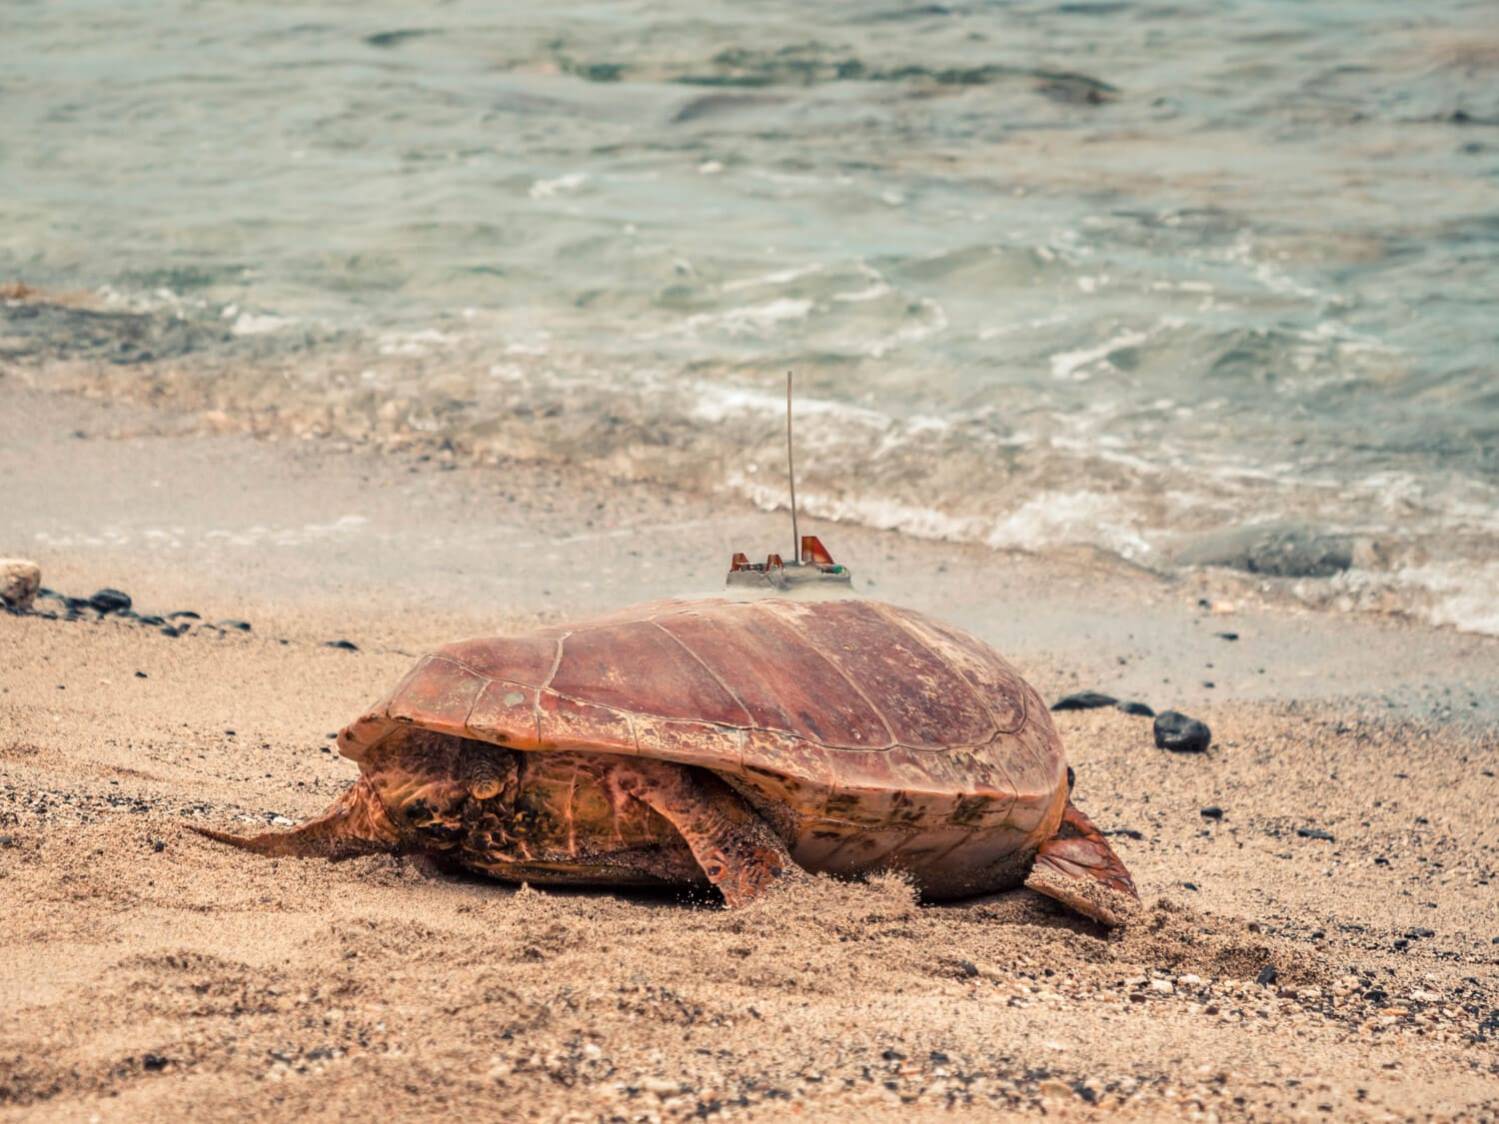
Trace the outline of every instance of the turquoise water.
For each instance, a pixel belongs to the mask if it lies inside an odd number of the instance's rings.
[[[0,21],[0,279],[98,291],[111,303],[214,325],[225,341],[196,368],[225,406],[282,396],[285,414],[362,441],[416,430],[484,455],[551,456],[779,503],[778,380],[794,366],[802,392],[806,504],[816,512],[922,534],[1039,550],[1083,543],[1166,569],[1227,529],[1270,522],[1350,543],[1347,568],[1300,580],[1297,592],[1320,603],[1411,611],[1440,622],[1499,633],[1499,34],[1490,3],[957,3],[447,5],[11,2]]]

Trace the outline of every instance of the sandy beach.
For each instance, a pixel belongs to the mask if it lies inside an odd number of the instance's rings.
[[[731,549],[764,550],[787,535],[782,515],[519,463],[484,470],[219,432],[198,420],[47,392],[0,377],[0,552],[36,558],[48,587],[79,596],[107,586],[129,591],[140,614],[193,610],[202,618],[179,637],[125,618],[0,616],[0,941],[0,1114],[7,1119],[247,1119],[467,1112],[508,1119],[935,1118],[951,1113],[1201,1119],[1492,1119],[1499,1110],[1499,923],[1496,747],[1499,641],[1374,617],[1319,615],[1262,599],[1245,579],[1199,575],[1172,581],[1089,557],[1007,555],[823,523],[811,526],[857,574],[860,591],[947,616],[996,644],[1050,698],[1086,687],[1203,717],[1215,732],[1209,753],[1179,756],[1153,748],[1149,720],[1107,709],[1057,714],[1085,806],[1132,869],[1146,906],[1138,922],[1113,935],[1027,892],[927,907],[893,876],[865,885],[821,881],[736,911],[670,895],[525,890],[437,873],[415,858],[374,857],[335,863],[266,860],[222,848],[184,829],[282,823],[318,811],[355,775],[329,739],[432,645],[678,593],[713,592]]]

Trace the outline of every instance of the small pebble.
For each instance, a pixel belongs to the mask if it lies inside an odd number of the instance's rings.
[[[1117,703],[1117,708],[1127,714],[1148,717],[1154,717],[1155,713],[1153,709],[1143,702],[1130,700]]]
[[[1222,820],[1224,813],[1221,807],[1215,805],[1213,806],[1207,806],[1200,809],[1200,815],[1205,818],[1215,820]]]
[[[143,671],[138,670],[134,672],[134,677],[142,679],[148,679],[148,674]]]
[[[248,632],[252,630],[249,622],[235,619],[230,619],[217,622],[217,627],[227,630],[231,629]]]
[[[1256,978],[1256,982],[1264,987],[1275,983],[1278,978],[1278,972],[1273,964],[1266,964],[1259,972]]]
[[[1300,837],[1331,842],[1335,840],[1333,835],[1319,828],[1302,827],[1297,829],[1297,833]]]
[[[199,614],[193,611],[175,611],[167,614],[168,619],[177,620],[181,619],[196,620],[202,619]]]
[[[325,642],[323,646],[330,648],[353,652],[359,650],[357,646],[352,642],[345,639]]]
[[[1166,711],[1156,716],[1153,729],[1155,746],[1175,752],[1198,753],[1205,751],[1211,743],[1211,731],[1205,723],[1175,711]]]
[[[1114,706],[1118,700],[1111,696],[1096,691],[1084,691],[1068,694],[1051,705],[1051,711],[1081,710]]]
[[[105,614],[126,611],[131,608],[132,600],[130,596],[122,591],[111,588],[105,588],[97,591],[88,599],[87,603],[99,612]]]
[[[1240,638],[1238,632],[1228,631],[1223,631],[1215,634],[1218,637],[1227,641],[1236,641]]]

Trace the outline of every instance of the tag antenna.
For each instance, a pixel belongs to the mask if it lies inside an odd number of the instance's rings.
[[[786,378],[786,400],[787,404],[786,423],[787,458],[791,516],[793,536],[793,547],[792,558],[797,562],[802,561],[801,540],[799,534],[795,482],[792,409],[793,381],[793,373],[788,370]]]
[[[789,558],[772,551],[763,563],[752,563],[745,552],[735,552],[731,558],[726,585],[790,595],[801,589],[819,588],[834,596],[853,591],[849,568],[837,563],[816,535],[800,536],[795,484],[794,437],[793,421],[794,375],[789,370],[786,375],[786,454],[793,541],[793,550]]]

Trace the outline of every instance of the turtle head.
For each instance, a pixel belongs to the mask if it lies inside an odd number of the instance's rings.
[[[211,839],[267,856],[343,858],[398,849],[400,838],[368,778],[362,777],[321,814],[288,831],[242,836],[190,825],[190,829]]]
[[[515,801],[519,786],[519,755],[502,747],[416,730],[363,765],[364,775],[322,814],[288,831],[239,836],[195,826],[192,830],[218,841],[269,856],[343,858],[369,853],[403,851],[446,852],[478,837],[489,850],[507,843],[515,825]]]

